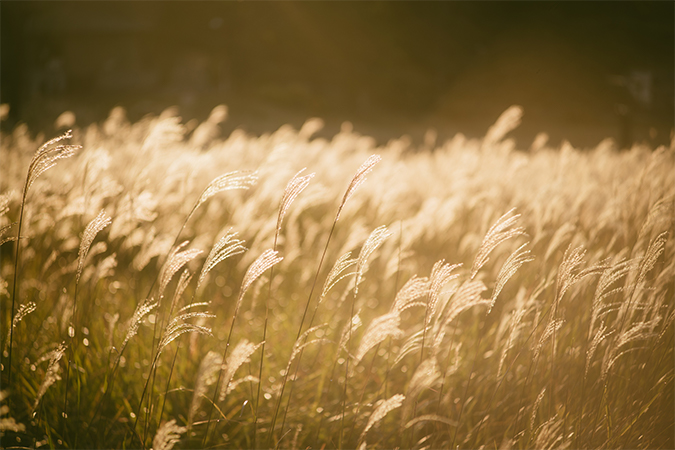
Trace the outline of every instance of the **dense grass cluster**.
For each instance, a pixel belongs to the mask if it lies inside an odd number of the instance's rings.
[[[405,138],[380,146],[346,127],[330,140],[313,137],[322,122],[310,119],[299,131],[287,126],[257,137],[238,130],[220,141],[191,130],[170,112],[130,124],[117,109],[106,122],[68,133],[43,145],[22,126],[3,136],[0,153],[0,297],[2,304],[2,446],[8,448],[410,448],[674,448],[674,437],[675,146],[617,151],[610,140],[583,151],[566,143],[551,149],[539,138],[529,151],[519,151],[505,135],[519,123],[521,110],[512,107],[479,141],[458,135],[446,142],[413,149]]]

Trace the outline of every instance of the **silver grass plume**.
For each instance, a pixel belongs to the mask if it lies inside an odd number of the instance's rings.
[[[580,246],[571,251],[571,243],[565,252],[563,259],[560,265],[556,279],[557,288],[557,292],[551,312],[550,322],[554,320],[560,302],[569,288],[584,278],[591,275],[601,274],[608,266],[606,261],[602,261],[587,268],[582,270],[577,270],[583,259],[587,251]]]
[[[401,347],[398,354],[393,366],[395,366],[402,361],[404,357],[416,350],[421,348],[424,336],[427,331],[429,331],[429,328],[425,329],[424,328],[414,333],[409,337],[406,340]]]
[[[524,263],[533,261],[534,257],[530,254],[530,250],[525,250],[524,247],[529,243],[525,243],[513,252],[507,259],[502,267],[498,276],[494,290],[491,299],[491,303],[488,312],[489,313],[493,308],[497,298],[508,280],[509,280]]]
[[[20,432],[25,432],[25,424],[17,423],[14,418],[10,417],[0,417],[0,433],[7,431]],[[2,405],[0,408],[0,416],[4,416],[10,412],[10,408],[6,405]],[[0,391],[0,402],[3,402],[9,395],[8,391]]]
[[[667,238],[668,232],[661,232],[650,244],[640,264],[638,274],[636,280],[631,283],[631,297],[622,306],[620,316],[623,318],[632,312],[629,308],[636,297],[636,293],[640,293],[647,275],[654,267],[658,259],[664,251]],[[625,323],[625,319],[622,319],[622,323]]]
[[[14,193],[13,189],[5,193],[0,195],[0,216],[2,216],[6,214],[9,210],[9,203]]]
[[[643,248],[645,239],[649,236],[650,232],[654,230],[663,219],[670,227],[674,216],[673,207],[675,206],[674,202],[675,198],[669,196],[658,200],[650,209],[646,219],[639,232],[636,244],[636,247]]]
[[[25,205],[28,191],[36,179],[47,170],[55,165],[57,160],[72,156],[82,146],[74,145],[59,145],[55,147],[49,147],[64,139],[68,139],[72,138],[72,130],[68,130],[66,133],[51,140],[40,147],[33,157],[29,166],[28,172],[24,186],[19,217],[17,235],[16,239],[18,244],[21,242],[21,232]],[[13,284],[10,313],[12,322],[15,314],[15,302],[19,288],[19,254],[21,245],[16,245],[15,250]],[[11,380],[13,337],[13,327],[10,327],[10,342],[9,346],[7,384],[11,386]]]
[[[247,189],[254,185],[257,181],[257,174],[254,172],[249,172],[235,171],[220,176],[215,179],[205,188],[193,210],[196,210],[199,206],[218,193],[226,190],[241,189]]]
[[[442,260],[440,260],[434,264],[430,277],[428,310],[426,325],[435,317],[438,311],[439,301],[442,288],[448,283],[460,275],[451,273],[463,264],[457,264],[451,265]]]
[[[619,335],[617,340],[603,359],[602,372],[601,376],[604,381],[607,377],[610,369],[620,357],[630,352],[641,349],[641,347],[634,347],[624,348],[635,341],[649,339],[656,336],[654,332],[655,327],[661,322],[662,317],[657,315],[648,321],[638,323]]]
[[[363,441],[368,431],[376,424],[380,421],[391,411],[401,406],[405,400],[405,396],[401,394],[396,394],[385,400],[378,400],[374,406],[374,409],[370,416],[366,426],[360,436],[359,441]]]
[[[556,414],[541,425],[539,427],[535,432],[536,436],[532,448],[543,449],[541,450],[558,449],[562,449],[569,448],[571,443],[564,441],[564,434],[562,434],[561,430],[563,423],[563,419],[558,417]]]
[[[180,441],[180,436],[187,431],[186,427],[177,426],[175,419],[169,421],[162,424],[157,431],[153,441],[153,446],[151,450],[171,450],[174,446],[174,445]]]
[[[110,277],[114,274],[114,270],[117,266],[117,256],[116,251],[101,260],[100,263],[96,267],[96,278],[99,279]]]
[[[440,349],[446,332],[446,328],[461,312],[474,306],[483,305],[489,305],[490,301],[482,298],[480,294],[487,289],[483,282],[478,280],[470,280],[463,283],[453,297],[447,310],[444,310],[437,321],[435,327],[435,334],[433,346],[434,351]]]
[[[202,397],[205,397],[208,391],[208,387],[216,381],[218,372],[222,366],[222,358],[217,352],[209,351],[202,361],[199,367],[196,380],[191,404],[188,417],[188,423],[191,427],[194,417],[201,404]]]
[[[93,241],[98,233],[112,222],[112,220],[108,214],[102,209],[97,216],[89,223],[85,229],[78,252],[78,262],[76,282],[80,279],[87,254]]]
[[[542,400],[543,400],[546,391],[546,387],[544,387],[537,397],[533,405],[530,420],[529,426],[531,431],[532,429],[533,431],[536,418],[536,415]]]
[[[483,141],[482,147],[485,148],[498,142],[504,138],[508,133],[520,125],[523,113],[523,107],[514,104],[501,114],[495,123],[489,128]]]
[[[356,275],[356,279],[354,291],[355,291],[354,295],[356,296],[361,279],[367,268],[367,261],[370,256],[384,241],[387,237],[391,236],[391,232],[385,226],[381,226],[372,231],[371,233],[362,247],[357,260]]]
[[[187,322],[188,319],[197,318],[201,318],[203,319],[216,317],[215,315],[207,312],[190,312],[181,314],[180,314],[173,318],[167,326],[158,346],[158,351],[156,357],[158,359],[163,349],[174,340],[183,334],[188,333],[197,333],[211,336],[211,329],[206,327]],[[208,305],[205,303],[194,303],[184,308],[189,308],[197,306],[203,306]]]
[[[53,350],[43,357],[45,358],[49,358],[49,364],[45,376],[36,396],[32,411],[36,410],[41,399],[52,384],[61,379],[59,374],[60,368],[59,362],[64,354],[67,347],[63,341],[55,350]]]
[[[349,338],[358,328],[362,326],[362,321],[360,317],[360,311],[354,315],[351,319],[344,327],[342,331],[340,340],[338,344],[338,352],[342,349],[348,352],[348,350],[345,345]]]
[[[359,168],[351,181],[340,205],[335,220],[337,221],[341,214],[343,207],[359,186],[366,180],[366,176],[382,158],[378,155],[374,154],[369,157]]]
[[[237,233],[229,232],[224,236],[215,244],[207,257],[200,274],[197,286],[197,290],[199,289],[209,272],[218,264],[228,258],[242,253],[248,250],[243,246],[244,240],[236,239]]]
[[[55,165],[57,160],[67,158],[73,156],[77,150],[83,148],[79,145],[59,145],[52,148],[51,146],[62,140],[72,138],[72,130],[68,130],[65,134],[52,139],[41,146],[33,157],[29,167],[28,177],[26,181],[26,186],[24,190],[24,200],[26,193],[30,188],[36,179],[43,173]]]
[[[9,210],[9,206],[10,200],[14,193],[12,190],[1,195],[0,196],[0,217],[4,216]],[[3,238],[3,236],[15,225],[19,222],[12,222],[8,224],[0,227],[0,245],[4,244],[4,243],[16,240],[16,237],[10,236]]]
[[[223,379],[220,390],[219,397],[219,401],[223,401],[228,393],[230,392],[230,383],[235,373],[241,365],[248,361],[250,357],[263,343],[253,344],[246,339],[242,339],[228,356],[225,363]]]
[[[133,336],[137,334],[139,326],[144,317],[157,306],[158,303],[154,301],[151,297],[150,299],[146,299],[138,305],[134,313],[128,323],[127,328],[127,334],[121,346],[122,350]],[[121,357],[121,351],[120,354]]]
[[[283,260],[283,257],[278,256],[278,252],[270,249],[268,249],[261,254],[249,267],[243,279],[238,299],[235,307],[234,316],[236,316],[241,305],[241,303],[246,292],[257,278],[268,269]]]
[[[32,312],[36,310],[36,304],[33,302],[28,302],[28,303],[20,305],[15,314],[14,318],[12,322],[12,329],[16,327],[21,321],[25,317]],[[10,333],[11,330],[8,330],[7,337],[5,341],[5,346],[4,351],[6,351],[9,345]]]
[[[554,319],[549,321],[536,346],[534,350],[534,359],[536,360],[539,356],[542,348],[546,341],[555,333],[561,328],[565,321],[561,319]]]
[[[657,315],[653,317],[650,321],[641,322],[635,325],[628,330],[621,334],[616,344],[615,348],[626,345],[636,340],[649,338],[654,336],[654,330],[663,318]]]
[[[471,271],[471,278],[473,279],[477,273],[485,264],[489,259],[489,254],[500,244],[510,238],[525,234],[524,228],[520,227],[509,229],[516,223],[521,214],[512,215],[515,210],[515,207],[503,215],[497,221],[488,231],[476,255]]]
[[[556,279],[558,292],[558,298],[556,302],[557,304],[560,298],[562,298],[568,289],[577,281],[575,275],[576,270],[581,264],[586,253],[586,251],[582,245],[572,250],[570,244],[565,252],[563,259],[559,267]]]
[[[368,351],[389,337],[398,338],[404,333],[399,327],[400,323],[400,316],[398,312],[389,312],[372,320],[362,337],[361,342],[354,356],[355,359],[354,364],[358,364]]]
[[[354,272],[342,273],[347,269],[357,263],[357,259],[350,259],[351,252],[347,252],[338,259],[329,273],[327,277],[321,294],[318,303],[321,304],[330,290],[340,281],[345,278],[356,273]]]
[[[162,299],[166,288],[176,272],[180,270],[183,266],[202,253],[202,250],[196,249],[192,249],[181,251],[180,250],[187,245],[189,241],[184,241],[184,242],[175,247],[171,252],[161,271],[160,278],[158,298]]]
[[[602,311],[602,306],[605,299],[615,293],[623,291],[625,287],[619,287],[611,290],[610,287],[630,271],[636,268],[639,263],[638,259],[632,259],[625,261],[621,261],[605,269],[599,279],[593,299],[592,310],[589,332],[589,339],[591,338],[595,324]]]
[[[175,289],[174,294],[169,310],[169,317],[171,317],[176,306],[180,298],[189,284],[193,276],[186,267],[181,275]]]
[[[154,148],[167,146],[182,141],[186,131],[185,127],[181,122],[181,118],[176,116],[177,110],[173,108],[169,108],[164,111],[154,123],[143,143],[141,148],[141,152],[145,152],[150,149]]]
[[[18,223],[19,222],[13,222],[9,224],[1,227],[0,228],[0,245],[2,245],[7,242],[14,241],[18,239],[14,236],[8,236],[3,238],[4,235],[8,232],[10,228]]]
[[[278,218],[275,233],[275,243],[280,232],[283,219],[291,204],[304,189],[309,185],[310,181],[315,175],[315,172],[304,176],[299,175],[307,168],[304,168],[297,172],[287,185],[284,191],[280,204]]]
[[[427,277],[418,277],[417,275],[413,275],[410,280],[408,280],[396,295],[392,309],[392,311],[396,311],[400,312],[408,308],[413,301],[428,294],[430,285],[429,281]]]
[[[511,330],[508,337],[500,358],[497,375],[499,377],[502,373],[503,367],[508,351],[514,346],[515,342],[519,335],[521,330],[524,325],[521,324],[522,320],[529,310],[524,306],[512,312],[511,319]]]
[[[612,334],[614,333],[614,330],[607,332],[607,327],[603,321],[599,327],[591,342],[587,351],[585,368],[584,377],[586,378],[591,365],[591,361],[600,343]]]
[[[259,383],[259,378],[252,375],[248,375],[241,378],[234,380],[230,381],[227,391],[228,394],[236,389],[239,385],[244,383],[247,382],[255,383]]]
[[[452,427],[457,427],[458,423],[446,417],[440,416],[436,414],[424,414],[416,417],[412,419],[405,424],[406,429],[410,428],[418,423],[423,422],[436,422],[448,425]]]

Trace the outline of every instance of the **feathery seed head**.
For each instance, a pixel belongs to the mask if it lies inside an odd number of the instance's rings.
[[[442,288],[453,279],[458,277],[460,274],[451,274],[456,268],[461,267],[462,264],[451,265],[442,260],[440,260],[434,264],[429,281],[429,299],[427,319],[427,325],[436,315]]]
[[[270,249],[268,249],[261,254],[249,267],[243,279],[235,309],[234,315],[236,316],[237,314],[243,298],[246,292],[257,278],[268,269],[283,260],[283,257],[278,256],[278,252]]]
[[[402,394],[396,394],[385,400],[378,400],[375,405],[374,409],[370,416],[366,426],[363,431],[359,439],[362,443],[368,431],[391,411],[401,406],[405,400],[405,396]]]
[[[32,411],[36,410],[41,399],[52,384],[61,379],[59,374],[60,368],[59,362],[65,352],[67,347],[63,341],[55,350],[53,350],[42,358],[49,358],[49,364],[42,383],[39,389],[33,405]]]
[[[73,156],[77,150],[81,149],[81,145],[61,145],[51,148],[52,145],[62,140],[72,138],[72,130],[68,130],[65,134],[52,139],[40,147],[34,156],[30,164],[28,176],[26,182],[26,187],[23,194],[25,198],[27,192],[38,177],[43,173],[55,165],[57,160],[67,158]]]
[[[213,180],[205,189],[202,193],[194,209],[198,208],[199,206],[218,193],[226,190],[239,189],[248,189],[256,183],[258,178],[256,172],[247,172],[235,171],[220,176]]]
[[[310,181],[315,176],[315,172],[304,176],[299,175],[307,168],[304,168],[297,172],[287,185],[280,204],[275,235],[275,243],[280,232],[283,219],[291,204],[304,189],[308,186]]]
[[[137,334],[139,326],[144,317],[159,304],[153,300],[155,299],[149,298],[151,299],[146,299],[138,305],[134,313],[130,319],[127,326],[127,333],[125,338],[120,348],[124,348],[131,338],[132,338]]]
[[[186,427],[177,426],[175,419],[165,422],[159,427],[153,440],[153,446],[151,450],[171,450],[174,446],[174,445],[180,441],[180,436],[187,431]]]
[[[112,220],[103,209],[101,210],[97,216],[87,226],[84,232],[78,254],[77,280],[79,280],[83,269],[86,256],[93,241],[98,233],[112,222]]]
[[[398,338],[404,333],[399,327],[400,323],[400,317],[398,312],[394,311],[375,318],[369,325],[362,337],[361,342],[354,356],[355,360],[355,364],[358,364],[368,351],[389,337]]]
[[[230,383],[235,373],[241,365],[248,361],[250,357],[263,343],[254,344],[243,338],[237,345],[227,358],[224,369],[223,381],[219,395],[219,401],[223,401],[228,393],[230,392]]]
[[[410,280],[408,280],[396,295],[394,302],[392,306],[392,311],[396,311],[400,312],[407,308],[413,301],[428,294],[430,286],[429,280],[426,276],[421,278],[416,275],[413,275]]]
[[[488,231],[476,255],[471,271],[471,278],[473,279],[477,273],[485,264],[489,259],[489,254],[501,243],[513,237],[526,234],[524,228],[520,227],[510,229],[517,221],[520,216],[520,214],[512,215],[516,208],[513,208],[497,220],[497,221]]]
[[[351,181],[340,205],[338,209],[338,212],[335,220],[337,221],[345,204],[354,193],[359,186],[366,180],[366,176],[382,158],[378,155],[371,155],[359,168]]]
[[[340,281],[346,277],[356,273],[354,272],[343,274],[344,271],[355,264],[357,263],[357,259],[350,259],[351,252],[347,252],[338,259],[329,273],[327,277],[319,300],[319,304],[321,303],[331,289]]]
[[[491,298],[491,302],[488,314],[493,308],[497,298],[508,280],[510,279],[523,264],[534,260],[534,257],[530,255],[530,250],[525,250],[524,247],[529,243],[525,243],[513,252],[504,263],[497,278],[496,284]]]
[[[197,285],[197,289],[199,289],[209,272],[218,264],[228,258],[242,253],[248,250],[243,245],[244,241],[242,240],[236,239],[237,233],[229,232],[219,240],[213,247],[206,259],[199,277]]]
[[[160,300],[163,298],[164,291],[175,274],[178,271],[185,265],[197,256],[202,253],[202,250],[196,249],[190,249],[183,251],[179,251],[187,245],[189,241],[185,241],[173,249],[162,270],[160,277],[159,292],[158,296]]]

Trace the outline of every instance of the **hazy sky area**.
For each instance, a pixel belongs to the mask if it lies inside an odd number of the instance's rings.
[[[635,140],[657,144],[669,142],[674,120],[675,3],[669,2],[208,2],[155,1],[15,2],[3,0],[0,4],[1,24],[1,102],[10,104],[11,116],[5,127],[24,121],[46,132],[61,111],[73,110],[80,125],[104,119],[115,104],[126,107],[131,121],[177,104],[184,119],[205,118],[213,107],[224,102],[231,110],[224,132],[240,126],[253,133],[272,131],[287,122],[299,127],[307,117],[318,116],[327,120],[326,134],[334,133],[343,121],[350,120],[358,132],[375,136],[381,142],[408,132],[416,142],[430,126],[443,138],[462,132],[471,137],[482,136],[503,110],[515,103],[524,106],[523,125],[513,133],[520,148],[527,148],[538,131],[548,132],[555,146],[565,137],[578,146],[593,146],[608,135],[625,144]]]

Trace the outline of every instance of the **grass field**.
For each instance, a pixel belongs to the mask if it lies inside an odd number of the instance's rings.
[[[236,131],[222,140],[208,138],[208,123],[193,132],[170,112],[130,124],[120,115],[43,144],[54,136],[32,136],[23,125],[2,136],[0,160],[0,296],[2,308],[2,446],[6,448],[528,448],[674,448],[674,442],[675,147],[616,149],[608,140],[591,149],[577,149],[566,143],[554,148],[539,140],[530,149],[518,150],[506,134],[519,124],[521,112],[516,106],[505,112],[480,141],[457,136],[441,144],[430,138],[418,149],[402,138],[381,147],[346,127],[331,139],[313,138],[322,121],[310,119],[299,131],[286,126],[259,137]]]

